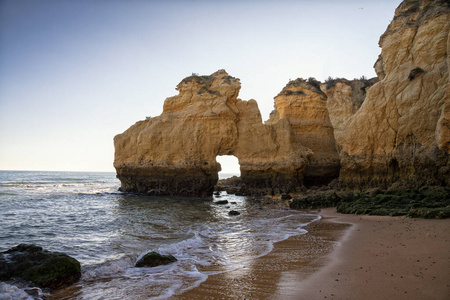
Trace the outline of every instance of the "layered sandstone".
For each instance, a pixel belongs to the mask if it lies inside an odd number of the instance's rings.
[[[360,108],[345,124],[342,137],[341,166],[340,182],[347,186],[388,186],[394,183],[398,185],[450,184],[449,169],[449,98],[450,8],[448,1],[426,1],[404,1],[396,10],[394,19],[380,39],[381,54],[374,67],[381,81],[368,89],[366,99]]]
[[[275,98],[275,110],[268,123],[275,124],[281,120],[288,120],[293,131],[293,137],[302,145],[310,149],[312,153],[309,163],[303,175],[305,185],[310,186],[312,185],[325,184],[338,177],[340,168],[339,157],[335,142],[333,127],[331,123],[327,108],[327,96],[320,88],[320,83],[312,78],[305,80],[301,78],[289,82]]]
[[[218,178],[218,172],[221,168],[215,159],[219,155],[235,155],[239,160],[242,178],[249,192],[260,192],[267,193],[288,192],[298,190],[302,185],[302,172],[307,165],[311,151],[292,138],[291,128],[285,120],[273,125],[263,125],[257,104],[255,100],[243,101],[237,98],[240,88],[239,79],[229,76],[223,69],[208,76],[191,76],[181,81],[177,88],[179,95],[165,99],[163,112],[160,116],[143,121],[138,122],[123,133],[115,137],[115,166],[122,190],[160,195],[204,196],[211,195]]]
[[[369,87],[378,82],[378,78],[366,79],[363,77],[359,79],[349,80],[342,78],[328,78],[325,83],[320,85],[321,90],[327,95],[327,109],[334,132],[334,137],[336,141],[336,145],[338,152],[342,149],[342,145],[345,133],[344,128],[349,119],[358,111],[365,99],[366,95],[366,91]]]

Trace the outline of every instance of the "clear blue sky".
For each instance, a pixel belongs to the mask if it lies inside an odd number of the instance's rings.
[[[273,98],[290,79],[315,77],[323,82],[328,76],[354,78],[375,76],[373,65],[379,53],[378,40],[392,19],[400,0],[286,1],[227,0],[221,1],[193,0],[178,1],[108,0],[0,0],[0,170],[48,170],[113,171],[113,137],[138,121],[161,113],[165,98],[177,94],[176,85],[191,73],[210,74],[219,69],[226,69],[230,75],[240,78],[242,86],[240,99],[257,99],[264,120],[273,108]]]

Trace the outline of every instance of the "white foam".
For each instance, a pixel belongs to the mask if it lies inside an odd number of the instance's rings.
[[[42,298],[34,298],[26,293],[25,291],[21,289],[16,286],[12,285],[2,282],[0,282],[0,300],[37,300]]]
[[[120,273],[124,271],[133,266],[133,262],[131,258],[124,259],[112,261],[109,261],[102,264],[95,266],[91,266],[88,270],[83,270],[82,275],[82,280],[87,281],[93,281],[99,278],[110,277]]]

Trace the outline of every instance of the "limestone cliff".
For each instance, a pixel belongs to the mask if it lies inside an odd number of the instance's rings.
[[[216,162],[217,155],[235,155],[240,162],[242,180],[248,193],[284,193],[298,191],[312,185],[325,184],[338,177],[342,187],[399,186],[450,185],[450,89],[449,73],[450,55],[450,3],[443,0],[403,1],[395,12],[395,17],[380,39],[381,54],[374,66],[378,78],[366,80],[329,79],[323,84],[312,78],[290,81],[275,98],[275,109],[267,122],[263,124],[256,100],[244,101],[238,98],[240,81],[221,70],[207,76],[189,76],[177,85],[178,95],[165,99],[163,112],[160,116],[139,122],[115,137],[115,166],[122,190],[160,195],[206,196],[212,194],[221,165]]]
[[[449,93],[450,17],[450,6],[448,1],[403,1],[396,10],[394,19],[380,39],[381,54],[374,67],[381,81],[368,89],[366,99],[360,108],[345,124],[342,137],[341,166],[340,181],[345,186],[387,186],[393,183],[399,185],[450,184],[449,167]]]
[[[333,130],[327,108],[327,96],[320,88],[320,83],[312,78],[305,80],[300,78],[288,83],[278,95],[274,98],[276,111],[271,115],[268,124],[276,124],[279,119],[284,120],[288,120],[293,130],[293,137],[302,145],[310,149],[313,153],[304,174],[304,182],[306,186],[321,184],[325,184],[338,177],[340,168],[339,157],[337,152]]]
[[[343,138],[345,134],[344,129],[347,122],[357,111],[365,100],[367,89],[378,81],[378,78],[366,79],[363,77],[360,79],[348,80],[344,78],[328,78],[325,83],[320,85],[321,90],[327,95],[327,109],[334,131],[334,137],[336,141],[336,146],[339,153],[342,148]]]
[[[143,121],[138,122],[123,133],[115,137],[115,166],[122,190],[162,195],[206,196],[212,194],[213,188],[217,181],[220,164],[216,162],[216,155],[235,155],[239,160],[242,178],[249,192],[273,193],[295,191],[302,187],[302,172],[307,165],[311,151],[300,144],[292,137],[291,128],[285,120],[273,125],[263,125],[256,100],[244,101],[237,98],[240,88],[240,80],[228,75],[223,69],[208,76],[191,76],[181,81],[177,88],[179,94],[165,100],[163,112],[160,116]]]

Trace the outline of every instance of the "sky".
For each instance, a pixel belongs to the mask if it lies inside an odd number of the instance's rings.
[[[138,121],[161,114],[164,100],[177,94],[175,87],[184,78],[194,73],[208,75],[223,68],[232,76],[240,78],[242,86],[239,97],[244,100],[256,99],[265,121],[273,107],[273,99],[290,79],[314,77],[322,81],[329,77],[359,78],[364,75],[369,78],[376,76],[372,67],[381,51],[378,45],[379,37],[386,29],[400,0],[322,0],[311,1],[255,0],[160,0],[0,0],[0,170],[107,171],[113,171],[114,150],[113,137],[122,132]],[[226,162],[221,164],[224,172],[236,172],[236,167]]]

